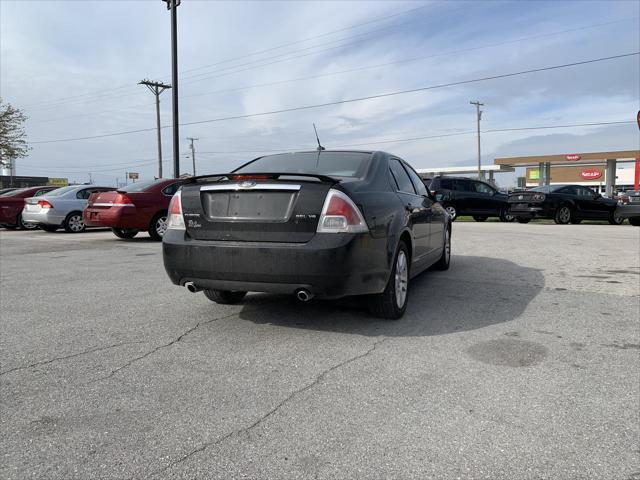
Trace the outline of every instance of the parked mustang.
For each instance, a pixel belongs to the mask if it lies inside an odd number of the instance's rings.
[[[350,295],[369,295],[369,304],[373,313],[384,318],[399,319],[407,308],[409,280],[430,267],[446,271],[450,261],[451,222],[446,212],[433,198],[416,172],[401,159],[385,152],[346,151],[312,151],[260,157],[228,174],[191,178],[174,197],[169,208],[168,230],[163,239],[164,267],[174,284],[183,285],[193,292],[203,289],[208,298],[219,303],[237,303],[250,291],[295,294],[301,302],[315,297],[335,298]]]
[[[509,195],[510,213],[515,216],[518,222],[527,223],[533,218],[551,218],[558,224],[579,223],[583,220],[608,220],[610,224],[620,225],[624,220],[615,214],[618,201],[603,197],[586,187],[578,185],[553,185],[551,186],[540,186],[524,192],[520,192]]]
[[[83,211],[91,194],[113,190],[113,187],[103,187],[91,185],[76,185],[59,188],[46,193],[39,197],[27,198],[22,213],[23,222],[36,225],[47,232],[53,232],[62,227],[67,233],[78,233],[84,231],[86,227],[83,221]]]
[[[640,191],[628,191],[624,193],[623,201],[618,204],[616,211],[616,216],[623,219],[628,217],[630,225],[640,226]]]
[[[133,183],[119,190],[94,194],[89,199],[88,205],[83,214],[84,223],[88,226],[96,226],[109,227],[117,237],[127,239],[135,237],[139,231],[146,230],[153,240],[161,240],[166,230],[166,219],[168,206],[172,196],[180,187],[184,181],[183,179],[160,179],[155,181]]]
[[[57,188],[53,186],[38,186],[34,187],[30,187],[17,189],[0,195],[0,226],[7,228],[18,228],[31,229],[36,228],[36,225],[24,223],[22,217],[22,211],[24,206],[25,198],[39,196]]]
[[[443,205],[453,220],[462,215],[470,215],[478,222],[486,221],[488,217],[496,217],[505,222],[511,222],[515,219],[509,214],[508,196],[486,182],[464,177],[435,176],[428,184],[430,190]]]

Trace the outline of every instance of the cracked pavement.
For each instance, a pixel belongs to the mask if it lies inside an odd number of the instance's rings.
[[[250,293],[243,305],[223,306],[170,284],[163,271],[160,245],[142,238],[124,243],[103,230],[82,234],[0,231],[0,479],[143,479],[242,478],[257,479],[412,478],[527,479],[550,478],[631,479],[640,475],[640,268],[640,229],[626,226],[506,224],[454,223],[452,268],[447,272],[428,272],[413,280],[408,314],[397,323],[372,319],[357,299],[299,305],[287,297]]]

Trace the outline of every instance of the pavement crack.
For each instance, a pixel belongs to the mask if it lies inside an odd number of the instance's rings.
[[[77,357],[118,347],[126,345],[144,343],[141,341],[129,341],[125,342],[122,342],[101,347],[92,347],[83,351],[72,354],[56,357],[46,360],[35,362],[28,365],[16,367],[0,372],[0,375],[8,374],[17,371],[24,370],[44,365],[50,364],[55,362]]]
[[[168,342],[155,347],[141,355],[130,360],[124,364],[114,369],[107,375],[91,381],[87,383],[87,385],[112,378],[119,372],[129,367],[135,363],[144,359],[154,354],[160,350],[171,347],[202,326],[218,321],[237,316],[241,313],[239,311],[225,316],[214,318],[203,322],[199,322],[179,335],[179,336]]]
[[[271,409],[251,424],[247,426],[229,433],[211,442],[206,442],[174,461],[159,470],[152,472],[149,476],[160,474],[173,467],[187,460],[197,454],[202,452],[211,447],[217,446],[232,437],[247,433],[260,425],[280,410],[284,406],[296,397],[320,384],[329,374],[351,363],[366,357],[373,353],[380,344],[387,340],[387,338],[383,338],[373,343],[365,352],[349,358],[321,372],[309,383],[300,388],[293,391]]]

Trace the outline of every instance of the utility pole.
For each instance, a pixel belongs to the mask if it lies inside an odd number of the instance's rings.
[[[173,151],[174,173],[174,178],[180,177],[179,164],[180,160],[179,153],[179,126],[178,103],[178,67],[177,44],[177,8],[180,4],[182,0],[163,0],[167,5],[167,9],[171,11],[171,47],[172,69],[172,106],[173,128]]]
[[[194,141],[199,140],[198,138],[186,137],[188,138],[186,139],[190,141],[190,146],[192,154],[191,154],[193,165],[193,176],[196,176],[196,171],[195,152]]]
[[[157,136],[158,158],[158,173],[160,179],[163,175],[162,156],[161,135],[160,112],[160,105],[159,96],[164,90],[172,88],[171,85],[167,85],[159,82],[153,82],[147,79],[144,79],[137,84],[144,85],[155,95],[156,105]]]
[[[483,178],[481,167],[481,151],[480,128],[480,124],[482,113],[479,107],[485,105],[477,101],[470,101],[470,104],[475,105],[477,113],[477,142],[478,164],[478,178],[481,179]]]

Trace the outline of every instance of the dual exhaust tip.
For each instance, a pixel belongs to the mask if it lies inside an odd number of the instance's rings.
[[[314,295],[308,290],[303,288],[299,288],[301,289],[296,290],[295,295],[298,300],[302,302],[308,302],[313,299]],[[194,284],[195,283],[190,281],[185,283],[185,286],[190,293],[196,293],[202,291],[202,288]]]

